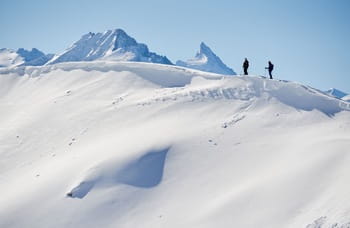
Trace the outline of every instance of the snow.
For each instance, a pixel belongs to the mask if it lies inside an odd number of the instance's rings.
[[[19,48],[17,51],[18,54],[23,57],[25,62],[24,64],[28,66],[39,66],[43,65],[50,60],[53,56],[52,54],[47,54],[47,55],[35,48],[32,48],[31,52],[22,48]]]
[[[342,227],[350,223],[349,169],[350,155],[350,103],[327,95],[313,88],[292,82],[265,79],[257,76],[231,77],[169,65],[133,62],[93,62],[63,63],[38,67],[22,67],[0,69],[0,227],[164,227]]]
[[[161,56],[149,51],[147,46],[145,44],[139,43],[133,38],[129,36],[126,32],[121,29],[117,29],[113,30],[108,30],[102,33],[89,33],[82,36],[81,39],[76,42],[69,48],[62,53],[57,55],[46,64],[51,64],[63,62],[80,61],[107,60],[122,61],[149,62],[167,64],[172,64],[165,56]]]
[[[23,65],[32,66],[36,66],[43,65],[50,60],[53,56],[52,54],[47,54],[47,55],[35,48],[29,51],[22,48],[20,48],[16,51],[10,49],[2,48],[4,49],[0,49],[0,68],[5,67],[15,67]]]
[[[196,54],[195,58],[186,61],[182,61],[180,60],[176,62],[176,65],[190,68],[204,71],[209,72],[217,73],[219,74],[234,75],[236,74],[232,69],[226,66],[216,54],[203,42],[200,45],[200,51]]]
[[[343,99],[341,100],[350,101],[350,95],[347,95],[341,98]]]
[[[341,99],[341,98],[347,96],[345,95],[349,95],[348,94],[340,90],[333,88],[330,89],[325,92],[330,95],[338,98]]]
[[[4,48],[0,49],[0,67],[13,67],[21,64],[24,62],[23,58],[19,55],[13,50]]]

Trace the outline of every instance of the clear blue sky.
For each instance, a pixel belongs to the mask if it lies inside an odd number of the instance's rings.
[[[277,78],[297,81],[323,90],[333,86],[350,94],[350,0],[234,0],[203,0],[199,1],[181,0],[134,0],[130,1],[108,0],[56,0],[0,0],[0,48],[4,47],[16,49],[20,47],[29,48],[35,47],[45,52],[54,53],[61,52],[87,32],[102,32],[108,29],[121,28],[138,41],[145,43],[149,46],[150,50],[166,56],[174,62],[179,59],[184,60],[194,56],[199,47],[200,42],[204,41],[223,61],[237,72],[241,72],[242,62],[245,56],[250,60],[251,66],[250,73],[263,75],[268,60],[272,61],[276,68],[275,73]]]

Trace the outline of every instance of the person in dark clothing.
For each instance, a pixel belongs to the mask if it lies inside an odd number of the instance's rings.
[[[270,62],[272,61],[268,61],[268,67],[264,68],[267,69],[268,69],[269,73],[270,79],[273,79],[272,74],[273,68],[274,70],[274,65]]]
[[[245,60],[243,64],[244,74],[244,75],[248,75],[248,72],[249,62],[246,57]]]

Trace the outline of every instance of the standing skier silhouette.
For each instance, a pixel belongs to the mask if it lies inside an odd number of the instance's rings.
[[[269,73],[270,79],[273,79],[272,74],[273,68],[274,70],[274,65],[270,62],[272,61],[268,61],[268,67],[265,67],[265,69],[268,69]]]
[[[243,64],[244,75],[248,75],[248,72],[249,62],[246,57],[245,60]]]

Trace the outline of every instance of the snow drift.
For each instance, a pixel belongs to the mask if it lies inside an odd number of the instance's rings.
[[[0,69],[0,227],[246,227],[346,227],[350,221],[349,186],[350,138],[350,103],[333,97],[307,86],[292,82],[266,79],[262,77],[231,77],[167,65],[130,62],[81,62],[77,63],[63,63],[38,67],[23,67]]]

